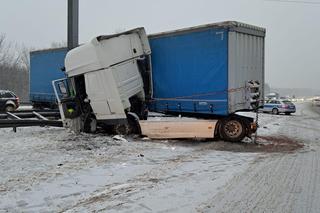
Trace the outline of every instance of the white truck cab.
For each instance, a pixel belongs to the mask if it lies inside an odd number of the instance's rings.
[[[53,83],[64,125],[70,127],[76,131],[94,131],[97,123],[106,125],[126,123],[128,113],[133,111],[140,117],[144,117],[142,115],[145,96],[151,94],[151,87],[146,88],[143,81],[142,75],[150,74],[149,57],[151,52],[147,36],[144,28],[137,28],[129,31],[113,35],[99,36],[91,40],[92,41],[80,46],[68,52],[65,59],[65,71],[67,78],[54,81]]]

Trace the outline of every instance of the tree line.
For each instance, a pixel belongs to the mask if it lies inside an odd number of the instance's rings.
[[[4,34],[0,34],[0,90],[8,90],[12,91],[19,97],[22,102],[29,102],[29,72],[30,68],[29,55],[30,49],[22,45],[15,44],[6,40],[6,36]]]
[[[30,51],[34,50],[34,48],[29,48],[21,44],[16,44],[12,42],[7,41],[5,34],[0,34],[0,90],[8,90],[12,91],[20,98],[21,102],[29,102],[30,86]],[[66,41],[61,41],[59,42],[52,42],[50,47],[55,48],[66,47],[67,43]]]

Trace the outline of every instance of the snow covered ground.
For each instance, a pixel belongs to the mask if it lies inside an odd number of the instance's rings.
[[[0,129],[0,212],[88,212],[92,211],[113,212],[274,212],[316,212],[320,207],[320,167],[320,138],[320,115],[312,111],[308,103],[297,105],[298,112],[292,116],[261,114],[260,119],[259,140],[268,145],[260,145],[241,143],[232,144],[220,141],[154,141],[129,138],[122,140],[105,135],[75,135],[62,128],[21,128],[15,133],[10,129]],[[297,142],[305,145],[302,149]]]

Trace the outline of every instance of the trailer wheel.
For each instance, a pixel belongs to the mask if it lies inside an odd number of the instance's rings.
[[[223,140],[233,142],[239,142],[243,140],[246,134],[246,127],[243,121],[240,119],[236,117],[233,117],[222,120],[219,129],[220,136]]]

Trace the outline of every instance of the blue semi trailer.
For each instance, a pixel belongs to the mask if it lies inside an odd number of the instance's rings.
[[[225,116],[241,111],[252,109],[251,94],[248,90],[250,82],[259,84],[259,99],[263,100],[264,94],[264,45],[265,29],[250,25],[237,22],[223,22],[156,34],[148,36],[152,52],[151,58],[152,62],[153,93],[150,108],[151,111],[158,111],[170,113],[187,113],[191,114],[212,116],[216,115]]]
[[[35,108],[54,108],[57,106],[55,97],[51,82],[56,79],[65,77],[64,73],[60,70],[64,65],[64,60],[67,53],[67,48],[55,48],[53,49],[39,50],[30,52],[30,100],[34,107]]]

